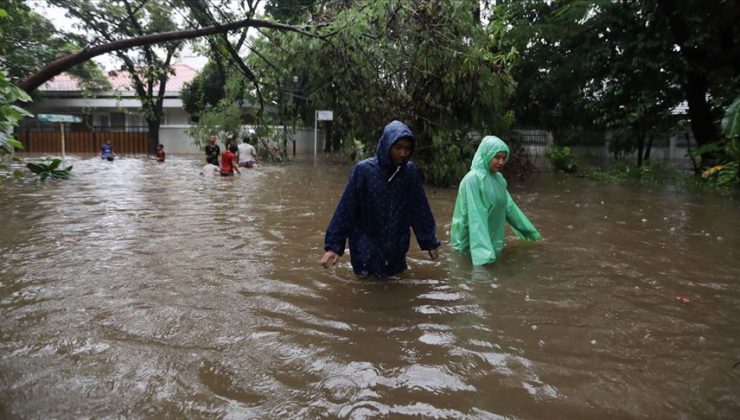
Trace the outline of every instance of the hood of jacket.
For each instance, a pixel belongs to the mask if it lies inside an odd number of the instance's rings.
[[[381,168],[393,170],[394,165],[390,157],[390,149],[393,144],[401,138],[408,138],[411,142],[412,151],[401,166],[405,166],[412,154],[415,147],[415,138],[413,133],[408,126],[396,119],[385,126],[384,130],[378,142],[376,149],[376,157]]]
[[[509,148],[503,140],[495,136],[485,136],[482,140],[474,156],[471,166],[471,170],[481,179],[482,179],[491,174],[489,164],[492,158],[501,151],[506,152],[505,162],[509,160]]]

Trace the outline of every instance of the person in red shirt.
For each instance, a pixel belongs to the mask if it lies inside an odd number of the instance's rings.
[[[156,160],[159,162],[164,162],[165,160],[165,153],[163,144],[159,143],[161,144],[158,144],[156,154]]]
[[[236,153],[238,149],[235,145],[231,145],[222,155],[221,164],[221,176],[233,176],[235,171],[240,173],[238,166],[237,157]]]

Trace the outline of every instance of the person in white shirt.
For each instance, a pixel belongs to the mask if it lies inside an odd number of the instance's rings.
[[[249,136],[244,136],[242,144],[238,146],[238,167],[252,168],[255,164],[259,166],[259,159],[255,149],[249,142]]]

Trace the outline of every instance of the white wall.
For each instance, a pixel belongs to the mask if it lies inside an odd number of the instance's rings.
[[[314,132],[313,128],[304,127],[296,130],[294,136],[296,143],[296,155],[305,154],[314,154]],[[326,140],[326,131],[321,129],[317,131],[316,145],[317,153],[322,153],[324,149],[324,145]],[[287,149],[290,155],[292,152],[290,143]]]
[[[189,125],[181,124],[170,124],[166,125],[161,125],[159,132],[160,142],[164,145],[166,153],[183,154],[196,154],[203,153],[201,149],[195,145],[194,139],[187,135],[186,131]],[[293,145],[292,140],[295,139],[296,155],[305,154],[312,154],[314,149],[314,132],[313,128],[305,127],[297,129],[293,136],[288,132],[288,157],[292,156],[293,150]],[[317,137],[317,149],[320,154],[323,150],[326,134],[324,130],[318,130]]]
[[[188,115],[182,108],[168,108],[164,109],[166,116],[166,125],[188,125],[190,121],[189,113]]]
[[[194,141],[190,136],[186,134],[186,129],[190,126],[186,125],[171,125],[161,125],[159,131],[159,142],[163,144],[166,152],[169,154],[178,154],[201,153],[203,152],[196,146]]]

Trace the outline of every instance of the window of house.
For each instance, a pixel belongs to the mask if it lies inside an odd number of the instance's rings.
[[[126,117],[125,113],[121,112],[114,112],[110,114],[110,125],[112,129],[123,130],[126,126]]]
[[[128,116],[129,127],[130,131],[146,131],[147,125],[142,115],[135,113],[129,113]]]

